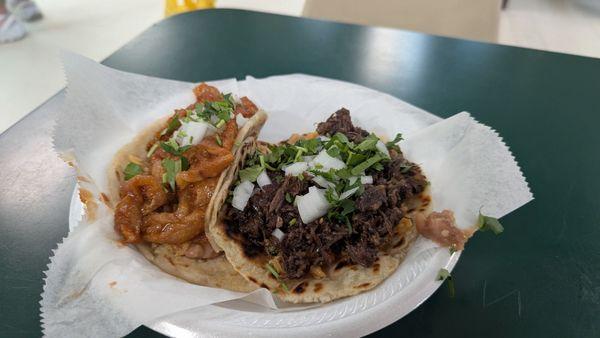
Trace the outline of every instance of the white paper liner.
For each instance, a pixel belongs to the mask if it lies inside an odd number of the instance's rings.
[[[415,279],[447,264],[450,254],[432,267],[433,257],[442,253],[432,241],[420,238],[396,273],[374,290],[317,308],[292,306],[279,303],[264,289],[247,294],[193,285],[166,274],[147,261],[135,249],[117,244],[111,211],[98,201],[97,219],[89,225],[85,218],[55,251],[48,268],[41,304],[43,332],[49,336],[121,336],[144,324],[171,335],[209,329],[200,325],[216,308],[243,306],[238,302],[227,302],[221,307],[207,305],[241,298],[264,307],[264,312],[222,318],[229,325],[260,327],[295,327],[319,325],[366,311],[407,289]],[[355,124],[389,138],[401,131],[406,139],[401,145],[407,158],[421,165],[431,183],[434,210],[453,209],[461,227],[472,226],[481,206],[486,214],[500,218],[533,198],[511,153],[494,131],[477,122],[465,112],[443,120],[393,97],[354,84],[297,74],[259,79],[248,77],[245,81],[225,80],[211,83],[222,91],[248,97],[270,114],[260,138],[272,142],[287,138],[292,133],[313,131],[316,124],[341,107],[350,109]],[[90,178],[91,183],[82,183],[97,199],[102,188],[106,186],[106,169],[116,151],[135,136],[147,124],[193,102],[192,84],[120,72],[73,54],[67,54],[63,57],[68,83],[65,105],[56,125],[54,143],[57,153],[72,155],[77,161],[79,174]],[[278,320],[273,320],[273,311],[277,312]]]

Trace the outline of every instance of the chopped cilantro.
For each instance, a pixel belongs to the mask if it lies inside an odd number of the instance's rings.
[[[162,149],[169,153],[174,154],[178,151],[177,150],[179,147],[178,143],[173,139],[169,139],[168,141],[164,142],[160,142],[160,145]]]
[[[444,268],[441,268],[438,273],[436,280],[439,281],[447,281],[448,288],[450,297],[453,298],[455,297],[455,289],[453,279],[449,271]]]
[[[289,222],[289,225],[292,226],[296,224],[297,223],[297,219],[296,218],[292,218]]]
[[[384,159],[384,157],[380,154],[376,154],[354,167],[351,171],[352,175],[358,175],[360,174],[376,163]]]
[[[333,187],[329,187],[331,188],[327,188],[325,192],[325,196],[330,205],[334,206],[338,204],[339,202],[339,197],[335,188]]]
[[[351,143],[348,139],[343,133],[338,132],[332,136],[328,143],[335,142],[337,141],[342,143],[347,144]]]
[[[354,176],[349,168],[345,168],[336,171],[336,175],[342,179],[350,179],[350,177]]]
[[[259,161],[261,166],[265,168],[274,171],[278,169],[274,168],[265,161],[265,159],[264,155],[259,155]]]
[[[267,263],[266,265],[266,269],[275,277],[285,291],[288,292],[290,291],[288,287],[282,279],[281,279],[279,274],[271,264]]]
[[[327,154],[331,156],[331,157],[338,158],[340,155],[340,150],[337,145],[333,145],[333,146],[326,150]]]
[[[350,221],[349,215],[355,211],[355,202],[347,198],[340,200],[339,196],[335,188],[328,188],[325,193],[325,197],[331,206],[328,212],[327,216],[330,220],[333,219],[338,221],[347,225],[349,232],[352,233],[353,231]]]
[[[166,129],[165,129],[161,132],[161,136],[168,134],[170,134],[176,130],[181,126],[181,123],[177,114],[177,113],[170,118]]]
[[[500,222],[496,218],[483,215],[480,211],[478,218],[478,224],[479,230],[484,231],[491,230],[494,234],[498,235],[504,231],[504,229]]]
[[[280,275],[279,274],[271,264],[267,263],[266,266],[267,270],[276,278],[279,279],[280,277]]]
[[[160,147],[167,152],[171,154],[176,156],[180,156],[191,147],[191,145],[181,146],[180,147],[174,139],[170,139],[169,141],[165,142],[160,142]]]
[[[230,105],[230,106],[234,106],[233,98],[231,93],[228,93],[223,95],[223,101],[224,101]]]
[[[293,201],[293,199],[291,195],[287,192],[285,194],[285,199],[288,203],[292,203]]]
[[[143,171],[142,167],[135,163],[131,162],[129,163],[128,163],[124,170],[125,180],[128,180],[142,173]]]
[[[345,199],[340,202],[340,207],[342,208],[341,215],[344,216],[345,216],[355,211],[355,204],[352,200],[346,199]]]
[[[272,163],[276,165],[281,159],[283,155],[284,151],[284,147],[272,146],[268,147],[270,148],[268,153],[264,155],[264,160],[268,163]]]
[[[180,157],[181,161],[181,167],[182,171],[185,171],[189,169],[189,162],[187,158],[183,156]]]
[[[182,170],[182,163],[181,159],[173,160],[169,158],[162,159],[162,166],[165,170],[165,173],[163,175],[163,183],[168,183],[172,191],[175,191],[176,185],[175,179],[177,174]]]
[[[357,145],[355,149],[361,151],[376,150],[376,145],[379,140],[379,139],[376,135],[372,134],[371,134],[365,138],[359,145]]]
[[[399,142],[403,139],[401,133],[398,133],[392,141],[386,142],[386,144],[385,144],[388,149],[393,149],[399,152],[400,152],[400,149],[398,145],[396,144]]]
[[[213,102],[204,102],[204,111],[216,117],[217,119],[217,123],[220,123],[221,120],[226,122],[230,120],[233,112],[233,106],[231,102],[223,101],[217,101]]]
[[[306,152],[306,149],[301,147],[296,147],[297,151],[295,156],[294,157],[294,161],[292,162],[298,162],[300,159],[302,155],[302,154]]]
[[[384,165],[382,163],[378,162],[371,166],[371,168],[377,171],[382,171],[384,169]]]
[[[182,154],[190,148],[193,146],[191,145],[187,145],[185,146],[179,147],[178,152],[179,150],[179,156],[181,156],[181,154]]]
[[[322,142],[321,140],[317,138],[312,138],[314,139],[307,139],[309,140],[302,139],[296,142],[295,145],[299,147],[302,147],[306,152],[307,153],[312,155],[318,153],[322,147]]]
[[[239,171],[239,177],[241,181],[243,181],[256,182],[256,181],[258,177],[264,169],[264,168],[258,165],[255,166],[246,168]]]
[[[349,151],[348,153],[348,157],[346,161],[346,164],[349,166],[354,166],[362,162],[367,159],[367,155]]]
[[[218,128],[222,127],[227,122],[231,119],[234,111],[234,103],[230,94],[224,94],[222,101],[215,101],[211,102],[207,101],[201,104],[200,103],[196,104],[193,113],[189,115],[190,118],[204,121],[212,124]]]

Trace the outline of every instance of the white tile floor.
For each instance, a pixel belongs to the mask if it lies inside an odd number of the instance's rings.
[[[37,0],[46,17],[41,22],[29,25],[30,35],[22,41],[0,46],[0,133],[44,101],[65,85],[58,57],[59,49],[67,49],[98,60],[103,59],[149,26],[162,18],[164,0]],[[507,44],[591,56],[600,58],[600,9],[595,10],[578,5],[579,1],[600,2],[600,0],[510,0],[509,8],[501,15],[499,42]],[[292,15],[301,15],[304,0],[217,0],[218,7],[233,7]]]

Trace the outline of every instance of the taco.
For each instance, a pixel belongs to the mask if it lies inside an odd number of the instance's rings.
[[[164,118],[151,125],[117,153],[109,170],[110,200],[117,201],[114,214],[115,230],[121,235],[123,244],[134,244],[146,258],[166,272],[196,284],[239,291],[249,291],[256,288],[236,272],[221,253],[215,251],[209,242],[205,230],[208,217],[208,206],[217,193],[215,189],[220,178],[235,161],[234,154],[239,146],[254,140],[266,120],[266,114],[259,110],[246,96],[237,101],[229,94],[223,94],[216,88],[203,83],[193,89],[197,101],[184,109],[177,109],[173,115]]]
[[[353,125],[349,111],[342,108],[317,126],[316,132],[302,135],[293,135],[286,141],[277,144],[247,143],[236,152],[239,162],[229,168],[211,208],[209,232],[216,243],[225,253],[235,270],[255,284],[268,289],[284,301],[297,303],[326,302],[367,291],[379,284],[397,269],[417,235],[414,219],[419,215],[426,214],[430,200],[427,191],[428,181],[419,166],[405,159],[398,145],[401,135],[386,143],[377,136]]]

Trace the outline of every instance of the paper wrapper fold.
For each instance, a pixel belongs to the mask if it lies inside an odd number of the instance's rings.
[[[101,202],[100,194],[108,188],[106,171],[115,153],[150,123],[194,101],[192,90],[194,84],[154,78],[117,71],[76,55],[66,53],[63,57],[68,86],[65,103],[55,128],[54,145],[58,154],[74,164],[80,187],[86,192],[86,211],[92,218],[84,218],[55,251],[47,270],[41,306],[43,332],[49,336],[123,336],[143,323],[159,330],[170,325],[163,318],[181,318],[211,304],[241,299],[278,312],[296,311],[300,308],[279,303],[263,288],[248,294],[194,285],[166,274],[150,263],[135,249],[118,243],[111,210]],[[316,123],[325,119],[342,106],[349,109],[356,124],[379,135],[392,137],[399,131],[406,136],[401,146],[408,159],[421,165],[430,182],[434,210],[452,209],[460,227],[474,226],[480,208],[488,215],[501,217],[531,200],[532,196],[521,172],[511,153],[495,131],[477,122],[466,112],[444,120],[386,94],[344,82],[297,74],[260,79],[249,78],[239,82],[234,79],[208,82],[222,91],[249,97],[270,116],[261,134],[261,139],[273,142],[286,139],[290,134],[313,131]],[[396,273],[401,275],[403,269],[412,269],[411,264],[422,264],[420,253],[437,246],[421,238]],[[194,323],[179,320],[177,327],[193,331]],[[368,292],[374,295],[384,286]]]

